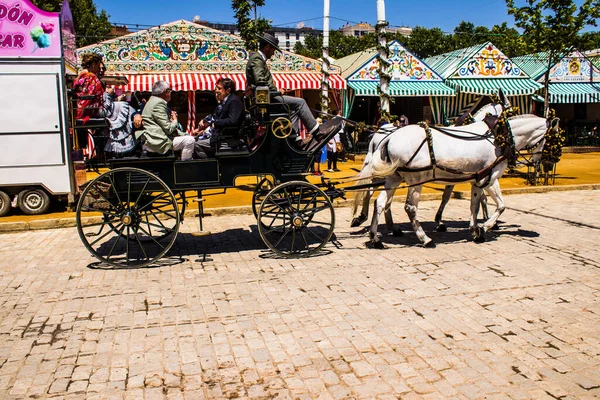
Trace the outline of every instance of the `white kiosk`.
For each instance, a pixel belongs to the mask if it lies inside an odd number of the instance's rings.
[[[71,160],[71,145],[65,77],[68,70],[75,74],[76,68],[75,37],[72,17],[67,0],[63,4],[61,13],[50,13],[39,9],[27,0],[5,0],[0,6],[0,216],[6,215],[11,206],[19,206],[25,214],[40,214],[48,211],[51,197],[65,197],[73,203],[76,190],[73,164]]]

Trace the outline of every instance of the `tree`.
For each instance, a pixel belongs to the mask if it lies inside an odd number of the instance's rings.
[[[262,17],[257,17],[257,8],[265,5],[265,0],[231,0],[232,8],[235,12],[235,16],[238,22],[238,26],[240,30],[240,35],[245,42],[247,49],[254,50],[258,48],[258,37],[271,28],[270,22]],[[249,18],[252,11],[254,15],[253,19]]]
[[[584,0],[582,5],[578,7],[572,0],[527,0],[527,6],[519,7],[515,6],[514,0],[506,0],[509,14],[514,16],[517,27],[521,28],[524,34],[536,50],[548,52],[548,66],[545,76],[545,116],[548,111],[548,88],[550,68],[577,45],[580,39],[579,32],[586,26],[596,26],[597,20],[600,16],[600,0]]]
[[[405,45],[406,48],[420,58],[425,58],[447,52],[451,48],[452,36],[445,33],[440,28],[434,28],[430,29],[420,26],[416,26],[413,30],[411,35],[407,37],[403,35],[396,35],[396,39]]]
[[[96,43],[110,38],[110,34],[112,26],[109,20],[109,16],[104,9],[97,13],[97,9],[93,0],[70,0],[69,3],[73,17],[76,35],[76,41],[77,47],[81,47],[90,44]],[[44,11],[56,12],[60,11],[63,0],[32,0],[33,4]]]
[[[577,45],[577,49],[581,51],[586,51],[591,50],[600,49],[600,32],[596,31],[597,32],[589,32],[583,33],[580,37]]]
[[[509,58],[515,57],[536,52],[536,50],[530,46],[522,35],[514,28],[509,28],[506,22],[504,22],[500,25],[494,25],[490,32],[489,40],[505,54]]]
[[[375,34],[371,32],[360,37],[351,36],[347,36],[338,30],[330,31],[329,46],[329,53],[330,57],[337,59],[368,49],[374,49],[377,43]],[[295,42],[294,52],[304,56],[319,59],[322,55],[322,46],[323,40],[321,36],[309,34],[305,39],[305,43]]]
[[[484,42],[488,41],[489,33],[489,28],[482,26],[475,27],[473,23],[464,21],[462,21],[454,30],[453,41],[454,49],[461,49],[484,43]]]

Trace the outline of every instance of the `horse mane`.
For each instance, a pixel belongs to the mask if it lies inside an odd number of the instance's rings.
[[[536,115],[532,114],[523,114],[519,115],[516,115],[508,118],[509,122],[510,120],[521,119],[526,118],[537,117]]]

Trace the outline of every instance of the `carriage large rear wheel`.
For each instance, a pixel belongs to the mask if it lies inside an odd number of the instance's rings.
[[[279,256],[288,257],[308,257],[320,251],[332,237],[335,222],[335,218],[333,206],[328,196],[316,186],[307,182],[299,181],[292,181],[277,186],[267,194],[258,211],[257,224],[260,236],[268,247]]]
[[[159,177],[147,171],[135,168],[118,168],[102,174],[87,185],[81,195],[76,212],[77,229],[82,242],[91,253],[102,262],[119,267],[144,267],[156,262],[168,252],[176,239],[180,223],[179,205],[172,191]],[[84,217],[95,215],[99,217],[89,219]]]

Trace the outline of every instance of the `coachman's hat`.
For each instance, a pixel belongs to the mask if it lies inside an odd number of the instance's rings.
[[[279,41],[276,37],[269,33],[265,33],[261,35],[259,35],[259,39],[266,42],[272,46],[277,50],[282,51],[279,47]]]

